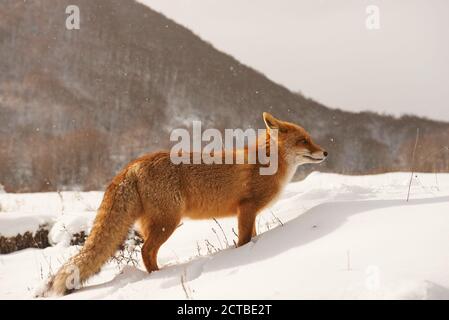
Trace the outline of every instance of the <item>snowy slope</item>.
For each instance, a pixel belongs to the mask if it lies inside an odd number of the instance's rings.
[[[150,275],[145,272],[141,262],[139,267],[129,266],[120,268],[115,261],[109,263],[79,291],[63,298],[68,299],[106,298],[119,299],[225,298],[232,299],[261,298],[314,299],[359,298],[388,299],[449,299],[449,174],[417,174],[413,180],[410,202],[405,202],[410,174],[400,173],[354,177],[330,174],[313,173],[304,181],[290,184],[279,201],[258,218],[258,237],[242,248],[219,250],[233,244],[235,219],[222,219],[217,223],[213,221],[185,221],[162,248],[159,255],[161,270]],[[0,255],[0,299],[17,298],[32,298],[34,290],[45,277],[76,251],[77,247],[68,247],[60,232],[61,226],[78,228],[89,225],[94,215],[90,209],[101,201],[101,193],[65,193],[62,201],[57,194],[27,194],[20,195],[0,194],[0,204],[4,212],[0,212],[0,231],[14,234],[29,217],[36,219],[49,219],[45,215],[51,216],[55,246],[44,249],[29,249],[6,255]],[[14,226],[14,213],[20,225]],[[62,203],[65,209],[61,215]]]

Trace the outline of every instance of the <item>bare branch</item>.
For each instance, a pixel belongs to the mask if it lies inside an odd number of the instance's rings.
[[[415,165],[415,157],[416,149],[418,144],[419,138],[419,128],[417,128],[416,137],[415,143],[412,155],[412,160],[411,175],[408,189],[407,200],[406,200],[408,203],[410,196],[410,192],[413,178]]]

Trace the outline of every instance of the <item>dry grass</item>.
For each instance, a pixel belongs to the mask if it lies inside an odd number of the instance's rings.
[[[41,225],[35,233],[30,232],[28,231],[23,234],[18,234],[13,237],[8,237],[0,236],[0,254],[5,254],[28,248],[45,248],[50,246],[48,238],[49,229],[48,231],[48,225]]]

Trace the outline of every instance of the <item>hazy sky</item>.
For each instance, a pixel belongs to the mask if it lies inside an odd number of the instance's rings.
[[[381,1],[359,0],[171,0],[139,0],[188,28],[220,50],[232,55],[240,61],[262,72],[274,81],[330,106],[352,111],[371,110],[393,114],[412,113],[449,121],[449,0],[387,0]],[[368,15],[366,8],[370,5],[375,5],[379,8],[380,30],[368,30],[365,23]]]

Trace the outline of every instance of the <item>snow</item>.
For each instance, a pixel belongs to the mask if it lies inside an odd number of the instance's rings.
[[[54,192],[52,193],[20,193],[16,194],[6,193],[0,193],[0,236],[10,237],[22,234],[27,231],[33,232],[37,231],[40,225],[44,225],[53,226],[59,219],[58,228],[65,222],[70,224],[72,229],[76,232],[83,231],[89,231],[87,226],[94,217],[96,208],[100,205],[103,192]],[[75,219],[78,223],[78,226],[73,223]]]
[[[87,212],[89,213],[70,214],[66,214],[58,217],[56,222],[52,227],[49,233],[49,239],[50,243],[54,245],[59,244],[63,246],[69,246],[73,235],[83,231],[87,234],[88,232],[89,234],[92,227],[92,223],[95,217],[95,212]]]
[[[346,176],[334,174],[313,173],[303,181],[289,184],[279,201],[258,217],[258,236],[249,244],[237,249],[233,247],[235,219],[194,221],[186,220],[160,250],[158,259],[161,271],[147,274],[141,261],[137,267],[131,265],[121,268],[114,262],[110,262],[80,290],[61,299],[249,299],[449,299],[449,197],[449,174],[416,174],[413,179],[410,201],[406,202],[410,173],[396,173],[368,176]],[[44,249],[28,249],[0,256],[0,299],[30,298],[48,274],[52,273],[79,248],[70,245],[62,230],[89,230],[94,216],[94,210],[101,201],[102,192],[86,193],[64,192],[62,198],[56,193],[34,194],[0,194],[0,205],[4,212],[0,212],[0,233],[13,233],[46,221],[52,222],[51,241],[58,245]]]

